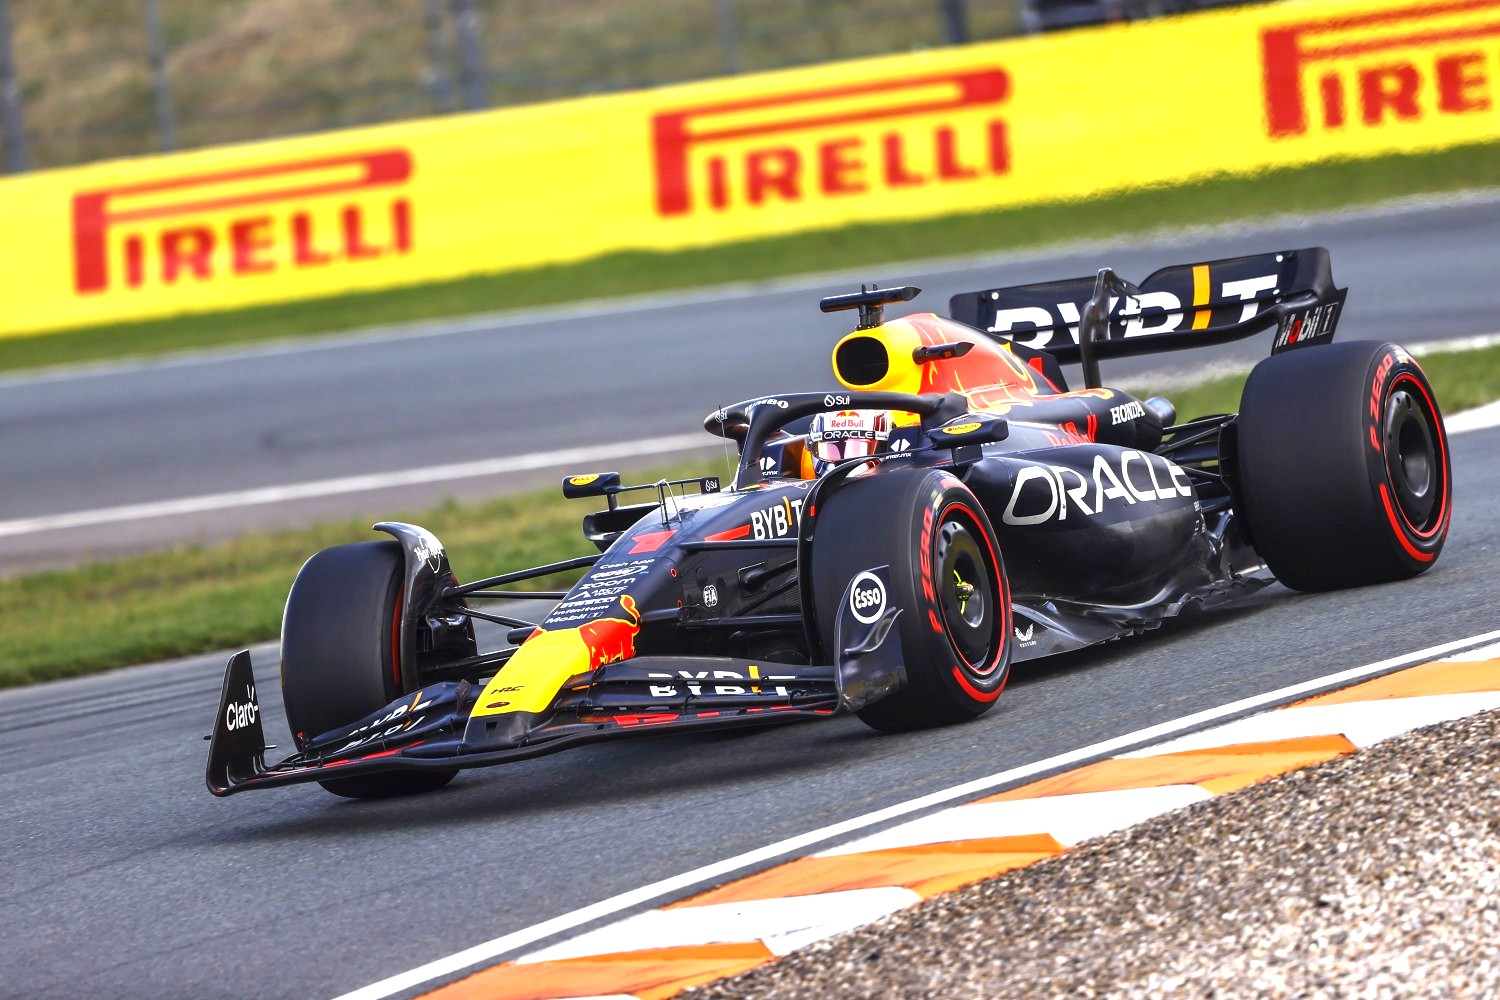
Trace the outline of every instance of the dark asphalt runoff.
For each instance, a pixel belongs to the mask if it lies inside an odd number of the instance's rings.
[[[168,998],[333,996],[643,885],[937,790],[1282,687],[1499,627],[1500,428],[1454,438],[1455,514],[1447,550],[1431,572],[1413,581],[1326,595],[1298,595],[1274,586],[1241,605],[1174,624],[1156,634],[1022,667],[993,711],[972,723],[925,733],[883,737],[850,718],[720,737],[663,736],[591,747],[461,776],[447,789],[421,798],[353,804],[306,785],[214,800],[203,787],[204,736],[215,712],[222,661],[204,658],[0,693],[0,853],[8,873],[0,890],[0,995],[31,998],[92,996]],[[276,651],[262,646],[253,653],[271,741],[289,743],[276,691]]]
[[[1500,194],[1488,192],[1448,201],[1414,202],[1291,222],[1224,228],[990,257],[957,265],[870,268],[867,272],[697,294],[659,297],[641,303],[422,325],[409,331],[43,375],[0,376],[0,523],[28,518],[694,432],[710,409],[759,394],[832,388],[830,348],[850,326],[850,314],[819,314],[816,299],[869,279],[924,287],[915,307],[945,312],[950,294],[987,287],[1091,274],[1107,264],[1134,281],[1165,265],[1314,245],[1330,247],[1335,278],[1351,290],[1339,338],[1391,339],[1407,343],[1496,331],[1494,248],[1500,245]],[[432,505],[446,495],[470,497],[555,479],[555,472],[378,489],[288,502],[0,536],[0,573],[80,560],[88,556],[331,516],[378,517]],[[1269,351],[1269,335],[1238,345],[1106,364],[1105,378],[1234,360],[1248,365]],[[724,465],[707,451],[706,472]]]

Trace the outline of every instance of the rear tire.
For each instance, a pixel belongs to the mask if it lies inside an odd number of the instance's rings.
[[[335,547],[315,554],[299,571],[288,598],[282,626],[282,692],[287,718],[299,749],[306,749],[317,736],[369,716],[404,694],[398,648],[405,559],[399,542],[375,541]],[[433,790],[451,782],[457,770],[381,773],[319,782],[326,790],[346,798],[382,798]]]
[[[993,530],[975,496],[951,474],[936,470],[883,470],[841,485],[825,498],[817,515],[812,565],[817,618],[825,651],[834,656],[834,628],[846,586],[859,572],[882,564],[891,566],[892,602],[903,610],[897,622],[907,673],[907,687],[857,712],[863,722],[881,731],[907,731],[967,721],[990,709],[1008,680],[1012,644],[1012,624],[1008,585]]]
[[[1412,577],[1432,566],[1444,545],[1452,513],[1449,448],[1434,393],[1416,360],[1396,345],[1359,341],[1294,350],[1259,362],[1244,387],[1237,431],[1239,496],[1252,542],[1275,576],[1287,586],[1305,592],[1373,584]]]

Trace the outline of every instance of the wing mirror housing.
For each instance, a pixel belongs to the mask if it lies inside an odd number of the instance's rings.
[[[580,474],[564,477],[562,481],[563,496],[568,499],[606,496],[619,491],[621,487],[621,478],[618,472]]]
[[[1006,418],[992,415],[970,414],[952,420],[929,431],[929,436],[936,447],[955,448],[980,445],[1002,441],[1008,437],[1009,429]]]

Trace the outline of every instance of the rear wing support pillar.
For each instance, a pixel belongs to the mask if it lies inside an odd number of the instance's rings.
[[[1078,351],[1085,388],[1099,388],[1103,382],[1095,345],[1108,337],[1109,330],[1110,296],[1120,297],[1140,292],[1137,288],[1121,278],[1111,268],[1101,268],[1098,273],[1092,296],[1085,305],[1080,317]]]

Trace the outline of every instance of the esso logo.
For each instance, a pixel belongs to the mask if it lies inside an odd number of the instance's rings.
[[[879,578],[869,571],[861,572],[854,580],[851,588],[850,609],[855,619],[864,624],[873,624],[884,614],[887,598],[885,586]]]

